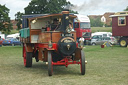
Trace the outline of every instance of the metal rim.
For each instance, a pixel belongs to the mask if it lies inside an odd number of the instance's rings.
[[[121,40],[120,44],[122,45],[120,46],[125,46],[126,45],[126,41],[125,40]]]
[[[85,56],[83,51],[81,51],[81,57],[80,61],[81,63],[80,65],[81,69],[81,74],[84,75],[85,73]]]
[[[51,51],[48,51],[48,75],[51,76],[52,76],[53,71],[52,58]]]

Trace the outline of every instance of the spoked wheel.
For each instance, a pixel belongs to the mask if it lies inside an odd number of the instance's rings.
[[[48,75],[51,76],[52,76],[53,68],[52,62],[52,58],[51,51],[48,51]]]
[[[119,43],[121,47],[126,47],[127,45],[127,39],[123,37],[123,38],[120,39]]]
[[[85,65],[85,56],[83,51],[81,51],[81,60],[80,58],[81,65],[80,63],[81,70],[81,74],[84,75],[85,73],[85,68],[86,70]]]
[[[23,46],[23,53],[24,65],[26,67],[32,67],[32,52],[26,52],[25,46]]]

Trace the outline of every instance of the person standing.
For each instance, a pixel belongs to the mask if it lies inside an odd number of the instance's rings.
[[[0,47],[2,47],[2,42],[0,42]],[[0,40],[2,40],[1,36],[0,35]]]
[[[85,40],[83,36],[79,39],[79,45],[80,47],[84,47],[84,40]]]

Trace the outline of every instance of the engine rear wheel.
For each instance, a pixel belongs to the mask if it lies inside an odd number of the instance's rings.
[[[121,47],[126,47],[127,45],[127,39],[123,37],[123,38],[120,39],[119,44]]]
[[[80,63],[81,70],[81,74],[84,75],[85,73],[86,68],[85,67],[85,56],[83,51],[81,51],[81,60],[80,58],[81,65]]]
[[[25,45],[23,48],[23,53],[24,65],[26,67],[32,67],[32,52],[26,52]]]
[[[52,58],[51,51],[48,51],[48,75],[51,76],[52,76],[53,68],[52,62]]]

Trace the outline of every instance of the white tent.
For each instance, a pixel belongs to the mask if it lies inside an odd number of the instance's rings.
[[[6,39],[7,38],[19,38],[19,36],[20,38],[19,33],[16,33],[14,34],[7,35]]]

